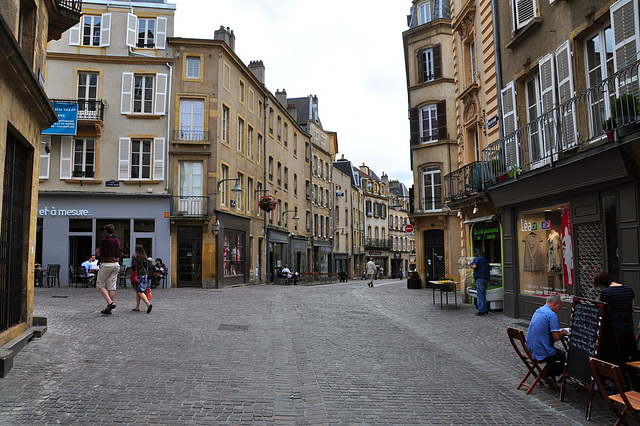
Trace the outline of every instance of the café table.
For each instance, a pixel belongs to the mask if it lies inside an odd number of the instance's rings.
[[[441,311],[443,308],[443,293],[445,294],[446,302],[448,306],[448,296],[449,292],[452,292],[454,297],[455,307],[457,310],[457,295],[456,288],[458,283],[454,281],[446,280],[448,281],[428,281],[433,285],[432,289],[433,299],[433,304],[435,304],[435,293],[436,289],[440,291],[440,301]]]

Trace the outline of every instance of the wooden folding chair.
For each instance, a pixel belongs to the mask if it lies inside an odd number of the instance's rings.
[[[593,378],[601,394],[612,410],[618,417],[618,419],[615,425],[628,424],[624,418],[627,414],[631,414],[640,425],[640,418],[639,414],[640,408],[640,393],[635,391],[625,391],[623,387],[624,380],[619,366],[591,357],[589,361],[591,368]],[[602,378],[608,379],[614,382],[616,387],[618,394],[610,395],[605,390]],[[624,408],[621,413],[619,408]]]
[[[551,389],[556,389],[557,387],[555,383],[546,375],[549,365],[545,363],[544,367],[541,367],[541,363],[535,360],[530,353],[526,345],[525,337],[523,331],[508,326],[507,330],[509,338],[514,349],[527,368],[527,373],[517,387],[518,391],[524,385],[527,389],[526,395],[527,394],[531,393],[535,386],[539,383],[547,383]],[[535,378],[532,384],[530,386],[525,383],[531,374]]]

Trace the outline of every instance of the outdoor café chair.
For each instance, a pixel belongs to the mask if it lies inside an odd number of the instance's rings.
[[[78,284],[79,278],[77,270],[77,267],[72,266],[74,265],[69,265],[69,286],[71,286],[74,282],[76,285],[76,289]]]
[[[540,382],[542,383],[546,382],[552,390],[558,388],[553,381],[547,375],[547,371],[550,365],[545,363],[544,367],[541,367],[541,363],[535,360],[530,353],[526,345],[525,337],[523,331],[508,326],[507,330],[510,341],[515,351],[527,368],[527,372],[526,374],[517,387],[518,391],[523,385],[528,389],[526,393],[527,394],[531,393],[535,386]],[[526,382],[531,375],[535,378],[531,385],[527,385]]]
[[[56,282],[57,282],[59,288],[60,286],[59,274],[61,266],[60,264],[49,264],[46,271],[43,271],[43,278],[46,278],[47,283],[47,287],[55,286]]]
[[[589,361],[591,368],[593,378],[602,396],[618,418],[616,425],[622,424],[627,425],[625,418],[626,414],[631,414],[640,425],[640,418],[639,414],[640,406],[640,393],[635,391],[625,391],[623,387],[624,380],[619,366],[591,357]],[[606,390],[602,378],[612,380],[615,384],[617,394],[609,395]],[[620,412],[619,408],[622,408],[622,412]]]

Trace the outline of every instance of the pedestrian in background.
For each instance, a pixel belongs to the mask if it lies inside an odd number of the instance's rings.
[[[399,269],[399,279],[402,280],[403,278],[403,269],[401,266]]]
[[[475,280],[477,292],[477,312],[475,315],[480,316],[488,314],[486,295],[488,285],[490,277],[489,263],[480,248],[476,248],[475,252],[476,256],[474,260],[472,261],[471,266]]]
[[[374,287],[373,282],[375,278],[376,270],[376,266],[372,259],[370,258],[368,262],[366,263],[365,270],[368,281],[368,286],[370,287]]]
[[[148,285],[148,272],[149,268],[147,255],[144,249],[141,245],[135,245],[135,253],[132,259],[132,265],[138,276],[138,283],[133,286],[136,293],[136,306],[131,311],[140,311],[140,302],[141,300],[147,305],[147,313],[150,313],[152,309],[152,305],[149,301],[146,293]]]
[[[116,306],[113,299],[114,299],[117,281],[117,277],[120,270],[120,241],[114,235],[115,228],[111,223],[104,226],[105,237],[101,239],[96,250],[96,254],[100,260],[101,264],[97,277],[96,286],[98,290],[107,302],[107,307],[101,313],[107,315],[111,315],[112,311]]]

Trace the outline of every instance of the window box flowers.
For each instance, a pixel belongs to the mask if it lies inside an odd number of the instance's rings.
[[[261,197],[258,204],[260,209],[261,209],[267,212],[271,212],[271,211],[275,210],[278,203],[274,196],[268,195],[265,196]]]

